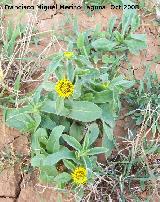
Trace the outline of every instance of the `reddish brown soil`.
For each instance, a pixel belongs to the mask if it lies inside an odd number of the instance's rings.
[[[54,188],[47,188],[43,189],[43,187],[37,186],[37,180],[34,174],[23,174],[21,170],[22,164],[28,162],[30,151],[30,149],[27,135],[22,135],[17,131],[6,127],[2,120],[2,114],[0,114],[0,136],[1,134],[0,143],[0,150],[3,152],[4,148],[11,147],[14,155],[19,154],[23,155],[22,162],[16,163],[12,166],[7,165],[7,168],[3,170],[0,174],[0,202],[38,202],[42,201],[47,202],[56,202],[58,199],[58,195]],[[142,26],[140,30],[143,33],[147,33],[147,38],[148,46],[147,50],[142,52],[139,56],[129,56],[130,61],[132,65],[132,68],[137,79],[142,79],[144,72],[144,63],[147,64],[160,52],[158,36],[160,32],[160,29],[154,25],[155,16],[152,15],[147,17],[143,16],[142,19]],[[66,18],[65,16],[67,12],[61,11],[57,11],[56,13],[52,11],[42,11],[38,12],[37,19],[35,22],[38,32],[44,32],[50,30],[54,28],[55,32],[60,34],[71,31],[72,27],[69,23],[62,27],[61,24]],[[97,24],[101,24],[102,27],[106,27],[107,22],[110,17],[115,14],[120,17],[122,13],[120,10],[111,10],[109,6],[106,10],[94,14],[89,18],[84,11],[72,11],[67,13],[72,16],[77,16],[81,31],[91,28],[95,27]],[[116,129],[115,127],[114,133],[117,138],[124,137],[127,132],[127,128],[126,123],[129,121],[125,119],[124,114],[126,113],[126,109],[123,109],[120,117],[116,124]],[[34,52],[38,55],[42,52],[49,43],[51,39],[51,34],[49,33],[42,36],[39,46],[32,45],[29,50]],[[66,50],[66,46],[61,40],[58,44],[56,41],[46,53],[45,51],[45,56],[48,56],[60,50]],[[14,14],[13,11],[5,11],[5,15],[4,22],[11,18],[16,22],[18,13]],[[13,2],[15,6],[19,3],[23,3],[27,5],[31,4],[29,0],[14,0]],[[160,77],[160,64],[152,64],[152,70],[157,72]],[[27,23],[30,17],[28,13],[25,13],[21,19],[21,21]],[[43,60],[41,64],[43,68],[50,63],[46,60]],[[127,74],[127,67],[125,63],[124,66],[121,70],[123,73]],[[54,1],[45,1],[47,5],[52,5]],[[77,3],[80,1],[68,1],[71,3]],[[102,160],[104,160],[103,156],[98,157]],[[63,197],[63,201],[65,201],[65,197]],[[55,2],[59,3],[58,1]]]

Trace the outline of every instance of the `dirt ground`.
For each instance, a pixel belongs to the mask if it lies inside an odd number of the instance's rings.
[[[22,135],[16,130],[7,128],[3,122],[2,113],[0,113],[0,148],[1,152],[11,149],[10,159],[17,159],[17,155],[19,156],[17,162],[7,166],[0,174],[0,202],[57,202],[59,196],[53,187],[45,186],[40,185],[36,177],[36,172],[22,172],[22,168],[29,164],[30,149],[29,142],[29,135]],[[121,10],[111,10],[109,5],[108,8],[100,12],[94,13],[91,17],[87,16],[85,12],[81,10],[65,11],[39,11],[35,19],[31,13],[26,11],[20,21],[27,23],[31,20],[33,20],[38,32],[47,32],[42,38],[38,46],[33,45],[30,47],[30,51],[34,51],[38,54],[42,53],[50,41],[51,35],[47,33],[48,30],[55,29],[56,33],[68,32],[72,29],[71,24],[66,24],[63,28],[61,25],[65,20],[67,15],[73,16],[77,16],[81,31],[82,30],[95,27],[99,23],[102,27],[106,27],[108,19],[113,15],[121,16],[122,12]],[[160,28],[155,25],[155,15],[150,15],[146,16],[142,16],[142,25],[140,31],[143,33],[147,33],[147,38],[148,48],[139,55],[141,56],[129,56],[130,61],[135,75],[137,79],[141,79],[144,72],[144,64],[149,64],[152,59],[160,53],[159,38]],[[122,109],[122,114],[116,124],[116,127],[114,132],[115,136],[120,137],[125,136],[127,132],[126,125],[127,121],[124,116],[126,109]],[[61,50],[65,50],[65,44],[61,42],[57,43],[55,40],[55,44],[44,53],[49,55]],[[5,22],[12,18],[13,21],[17,22],[18,13],[14,14],[15,11],[8,11],[4,10],[4,22]],[[24,3],[24,5],[29,5],[32,3],[27,0],[19,1],[21,0],[13,0],[14,6],[20,3]],[[152,64],[152,70],[157,72],[160,77],[160,64]],[[127,75],[127,70],[125,65],[120,70]],[[48,5],[53,5],[54,1],[43,1]],[[44,68],[48,63],[48,61],[45,61],[41,64]],[[68,1],[71,3],[77,3],[80,1]],[[65,196],[62,196],[64,201],[66,201]],[[75,201],[71,199],[70,201]]]

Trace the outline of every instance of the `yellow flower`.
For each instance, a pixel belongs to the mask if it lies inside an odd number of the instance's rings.
[[[74,53],[72,52],[64,52],[64,56],[68,59],[71,59],[73,57]]]
[[[77,167],[73,172],[72,174],[71,172],[71,174],[73,181],[77,184],[85,184],[87,181],[87,172],[85,168],[83,167]]]
[[[70,81],[66,79],[61,79],[63,80],[59,80],[56,84],[55,89],[59,96],[62,97],[68,97],[72,95],[74,90],[74,86],[71,81]]]

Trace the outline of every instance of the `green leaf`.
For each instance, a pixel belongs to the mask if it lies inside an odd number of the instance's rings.
[[[84,55],[79,55],[77,59],[79,62],[79,59],[81,63],[89,68],[94,68],[92,64],[88,58],[89,57],[87,57]]]
[[[14,90],[16,91],[20,91],[19,90],[21,86],[21,75],[18,75],[15,82],[14,86]]]
[[[56,100],[56,112],[58,116],[64,109],[64,98],[58,96]]]
[[[81,95],[81,82],[77,77],[75,84],[74,83],[74,88],[73,99],[78,99]]]
[[[113,133],[113,128],[110,128],[107,124],[103,123],[103,130],[104,128],[103,133],[102,146],[108,150],[106,153],[106,157],[110,156],[114,147],[115,147],[115,145]]]
[[[99,79],[100,73],[100,71],[99,70],[94,68],[95,67],[91,68],[90,66],[90,69],[85,69],[81,70],[83,69],[78,69],[76,74],[80,76],[81,77],[81,81],[86,81],[84,82],[88,81],[86,82],[90,81],[94,81],[92,80],[97,78],[98,79]]]
[[[131,31],[132,33],[136,31],[140,26],[140,17],[137,15],[136,15],[132,18],[131,25]]]
[[[87,93],[85,94],[81,97],[82,102],[83,101],[87,101],[92,102],[94,101],[94,97],[92,93]]]
[[[75,193],[75,198],[76,202],[81,202],[85,194],[84,191],[84,187],[83,186],[80,186],[76,187],[74,191],[76,194]]]
[[[71,161],[64,159],[63,162],[66,168],[73,171],[74,169],[75,171],[75,166]]]
[[[115,38],[117,43],[119,44],[123,43],[124,39],[124,37],[121,33],[116,30],[116,31],[113,32]]]
[[[93,94],[94,96],[94,101],[93,99],[94,103],[101,103],[112,102],[113,98],[113,92],[109,89],[99,92],[97,92]]]
[[[133,18],[135,14],[135,11],[134,11],[130,9],[131,10],[125,9],[123,13],[122,22],[122,35],[125,36],[125,33],[126,35],[129,31],[130,25]]]
[[[70,136],[74,137],[79,143],[83,138],[84,137],[83,133],[83,129],[84,127],[83,126],[78,124],[79,123],[73,122],[70,128],[70,133],[69,131]]]
[[[75,149],[79,151],[81,151],[82,147],[81,145],[75,138],[68,135],[63,134],[65,135],[62,136],[63,138],[67,143],[68,144],[74,148]]]
[[[127,89],[131,88],[134,84],[136,82],[132,81],[129,81],[125,79],[124,79],[122,75],[116,77],[111,81],[110,85],[110,89],[112,89],[112,86],[117,88],[118,86],[124,88],[122,89]]]
[[[55,71],[55,75],[58,80],[64,79],[66,75],[66,69],[64,72],[64,66],[58,66]]]
[[[105,38],[100,38],[102,39],[98,39],[93,42],[92,41],[92,46],[96,49],[105,50],[106,51],[110,51],[118,44]]]
[[[48,116],[43,115],[42,118],[40,125],[42,129],[43,128],[44,128],[52,130],[56,125],[56,123]]]
[[[137,40],[131,39],[129,40],[125,40],[125,43],[128,47],[129,51],[133,54],[138,55],[140,51],[146,48],[147,48],[147,46],[145,42]]]
[[[111,37],[113,33],[113,31],[117,18],[117,16],[114,16],[110,18],[108,24],[107,28],[107,32],[109,35],[109,37]]]
[[[73,119],[78,120],[84,122],[88,122],[95,121],[95,120],[100,118],[102,114],[102,110],[96,105],[90,102],[84,101],[73,101],[71,107],[70,112],[68,116],[69,117]]]
[[[56,109],[56,101],[52,101],[48,100],[44,102],[42,107],[41,110],[41,111],[49,113],[57,114],[58,116]],[[68,115],[69,111],[68,109],[64,108],[62,111],[62,113],[61,111],[59,115],[66,116]]]
[[[106,123],[112,128],[114,128],[115,124],[115,117],[114,116],[115,112],[112,111],[114,110],[110,104],[106,103],[106,104],[101,105],[102,113],[102,118],[105,122]]]
[[[41,166],[40,170],[41,170],[42,173],[43,171],[47,173],[48,176],[55,176],[59,173],[58,172],[55,166]]]
[[[133,39],[134,39],[145,42],[145,44],[147,40],[146,35],[147,34],[132,34],[129,36]]]
[[[35,154],[40,154],[42,147],[41,149],[41,144],[42,142],[45,146],[47,143],[48,135],[46,130],[42,128],[40,128],[33,134],[32,135],[32,139],[31,144],[32,150],[33,150]]]
[[[55,84],[53,82],[49,81],[46,81],[42,83],[42,89],[43,87],[46,91],[53,92],[53,91],[55,88]]]
[[[73,67],[72,63],[69,62],[69,63],[67,67],[67,78],[72,82],[73,82],[75,74],[74,65]]]
[[[54,179],[54,181],[58,184],[64,183],[68,183],[71,179],[71,175],[65,172],[58,174]]]
[[[39,102],[41,97],[41,93],[43,89],[42,85],[41,85],[38,87],[37,88],[34,93],[33,96],[33,101],[34,103],[38,103]]]
[[[37,156],[32,157],[31,161],[31,165],[34,167],[40,167],[42,164],[43,160],[45,157],[45,155],[43,154],[38,154],[40,155],[35,155]]]
[[[69,119],[65,117],[57,117],[58,121],[57,119],[57,124],[60,124],[64,126],[65,128],[64,133],[68,133],[70,128],[70,126],[71,124]]]
[[[7,109],[5,113],[5,120],[7,125],[12,128],[15,128],[21,131],[22,132],[34,132],[37,127],[38,127],[36,121],[29,115],[29,111],[27,107],[22,107],[24,108],[16,109]]]
[[[46,183],[53,183],[54,179],[58,174],[58,172],[55,166],[41,166],[40,169],[40,177],[39,177],[41,182]]]
[[[83,150],[87,150],[89,145],[89,137],[90,136],[86,135],[85,136],[82,147],[83,147]]]
[[[88,153],[88,155],[95,155],[103,153],[106,153],[110,150],[103,147],[94,147],[96,148],[91,148]]]
[[[75,156],[74,152],[69,151],[67,148],[64,148],[59,151],[53,154],[49,154],[45,159],[44,158],[43,165],[50,165],[50,166],[54,165],[61,160],[66,159],[70,159],[75,160]]]
[[[84,34],[82,33],[80,33],[77,39],[77,46],[80,50],[81,49],[84,47]]]
[[[87,167],[87,172],[92,170],[92,163],[91,159],[87,156],[83,156],[82,158],[84,162],[86,169]]]
[[[41,115],[38,111],[37,113],[33,113],[33,115],[32,115],[34,120],[36,121],[31,125],[30,131],[32,132],[35,132],[40,125],[41,121]],[[32,128],[33,125],[33,130]]]
[[[79,31],[78,22],[77,17],[78,16],[74,17],[73,28],[73,30],[76,35],[78,35]]]
[[[52,130],[52,131],[49,137],[48,142],[46,146],[47,151],[50,153],[58,152],[60,148],[59,140],[62,135],[63,132],[65,128],[65,127],[61,125],[56,127]]]
[[[6,33],[7,41],[10,41],[12,37],[14,29],[13,23],[14,22],[10,20],[8,23]]]
[[[41,109],[41,111],[45,112],[50,113],[56,114],[56,101],[52,101],[48,100],[47,101],[43,103],[43,105]]]
[[[54,57],[52,61],[47,68],[45,74],[44,79],[45,81],[49,79],[50,75],[52,75],[60,64],[61,61],[63,57],[63,53],[60,53]]]
[[[98,124],[94,123],[93,123],[89,126],[88,131],[89,132],[85,135],[88,136],[88,146],[86,147],[88,147],[94,143],[98,137],[99,135],[99,129]]]

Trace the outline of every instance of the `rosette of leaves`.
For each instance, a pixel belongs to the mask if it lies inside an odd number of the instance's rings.
[[[43,128],[39,128],[32,136],[32,158],[31,162],[33,167],[38,167],[40,171],[40,179],[42,182],[53,183],[57,186],[57,185],[62,188],[68,183],[73,181],[71,176],[71,172],[77,167],[82,166],[86,168],[88,173],[87,174],[88,181],[92,181],[94,176],[93,175],[93,170],[98,173],[98,168],[96,162],[97,157],[95,155],[102,153],[106,153],[107,149],[102,147],[94,147],[93,144],[98,137],[99,133],[99,129],[97,124],[93,123],[87,128],[87,132],[85,136],[82,141],[78,141],[73,137],[71,133],[65,135],[65,127],[61,125],[57,126],[50,131],[52,132],[47,132],[47,130]],[[61,162],[61,169],[59,169],[59,162]]]
[[[116,52],[121,52],[128,51],[133,54],[137,55],[142,50],[146,48],[147,48],[146,41],[146,34],[143,34],[135,33],[139,27],[140,25],[140,18],[137,13],[126,9],[123,14],[122,19],[122,20],[116,28],[115,29],[116,25],[115,25],[117,17],[113,16],[109,21],[107,31],[105,32],[103,38],[102,36],[95,40],[92,40],[92,46],[96,51],[100,51],[105,52],[103,51]]]
[[[140,51],[144,50],[147,46],[146,34],[137,33],[141,23],[139,15],[135,9],[124,9],[122,17],[120,21],[117,18],[117,16],[114,16],[109,19],[108,24],[106,29],[101,28],[100,24],[97,25],[95,29],[90,29],[86,31],[82,32],[79,31],[77,20],[75,18],[73,25],[73,29],[74,35],[67,36],[63,39],[69,43],[69,49],[76,51],[79,56],[81,56],[77,60],[80,64],[84,65],[88,65],[92,66],[91,63],[105,63],[108,67],[108,62],[110,62],[110,54],[116,58],[117,62],[113,61],[111,63],[118,67],[121,60],[125,60],[125,57],[129,51],[132,54],[136,55],[140,53]],[[136,3],[129,1],[123,0],[120,5],[133,5]],[[106,60],[102,60],[102,57],[106,55],[107,53],[108,55],[107,65]]]
[[[52,130],[57,125],[64,125],[66,133],[70,133],[73,137],[79,141],[83,139],[85,125],[92,122],[98,123],[101,132],[100,134],[103,140],[102,145],[108,149],[107,157],[110,154],[114,146],[113,130],[118,113],[121,107],[120,100],[120,94],[124,93],[126,89],[130,88],[134,83],[133,81],[129,81],[123,78],[123,76],[118,76],[110,80],[107,68],[92,68],[84,66],[84,67],[76,65],[74,57],[70,60],[66,60],[63,53],[59,53],[53,60],[45,72],[44,82],[36,89],[34,95],[29,101],[30,104],[18,109],[5,109],[5,118],[6,122],[10,127],[14,127],[24,132],[34,133],[39,128],[45,128],[48,130]],[[74,86],[74,91],[72,96],[66,98],[59,96],[55,89],[56,82],[66,77]],[[55,81],[50,81],[49,79],[54,73]]]

